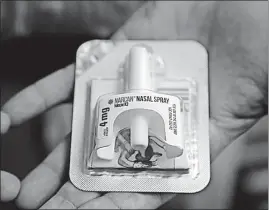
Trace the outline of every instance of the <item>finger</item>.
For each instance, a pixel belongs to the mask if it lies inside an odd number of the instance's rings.
[[[268,169],[261,169],[263,170],[258,170],[250,173],[245,179],[244,184],[244,191],[251,194],[255,195],[260,194],[266,194],[268,191]]]
[[[1,134],[3,134],[7,132],[10,126],[10,122],[11,124],[9,116],[5,113],[1,111]]]
[[[60,143],[48,157],[36,168],[29,174],[27,176],[22,182],[21,190],[16,201],[17,205],[22,208],[31,209],[35,209],[41,206],[49,197],[55,193],[64,181],[67,170],[68,169],[69,157],[70,137]]]
[[[4,171],[1,171],[1,177],[0,175],[1,181],[1,189],[0,200],[3,202],[7,202],[15,199],[17,196],[20,190],[21,184],[19,179],[15,176],[14,175]]]
[[[108,193],[103,196],[99,197],[95,199],[91,200],[83,205],[80,206],[79,209],[155,209],[162,205],[164,203],[171,199],[176,195],[172,194],[161,194],[157,193],[153,194],[143,193]]]
[[[72,64],[42,79],[30,86],[26,88],[17,94],[8,101],[3,107],[3,111],[7,113],[10,117],[12,126],[13,125],[19,124],[37,115],[49,108],[67,99],[71,95],[73,87],[74,79],[74,65]]]
[[[0,200],[3,202],[7,202],[15,199],[17,196],[19,192],[21,184],[19,179],[15,176],[14,175],[4,171],[1,171],[1,176],[0,174],[1,182],[1,187]],[[9,116],[5,113],[1,111],[1,134],[3,134],[7,132],[10,126],[10,120]]]
[[[86,202],[95,198],[99,196],[99,193],[95,192],[88,192],[82,191],[76,188],[72,183],[68,182],[57,192],[58,193],[54,196],[39,209],[76,209],[80,206],[84,204]]]
[[[152,1],[148,2],[135,12],[122,28],[121,28],[111,37],[116,40],[127,39],[164,39],[168,40],[181,39],[193,39],[198,41],[207,46],[209,42],[208,41],[211,24],[214,14],[215,2],[195,2],[173,1],[166,2],[162,1]]]
[[[44,142],[46,148],[46,152],[48,153],[52,152],[54,148],[58,145],[60,140],[64,138],[70,131],[71,130],[72,114],[72,104],[70,103],[65,103],[67,104],[62,104],[51,109],[45,113],[42,117],[42,138]]]

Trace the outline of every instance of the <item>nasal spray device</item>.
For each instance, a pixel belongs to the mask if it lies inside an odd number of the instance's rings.
[[[138,93],[152,91],[150,62],[150,58],[147,49],[140,46],[135,46],[137,47],[132,48],[130,52],[129,61],[129,69],[128,67],[129,72],[127,86],[126,84],[128,92]],[[146,116],[142,113],[137,113],[132,115],[131,122],[131,144],[132,148],[139,150],[144,152],[148,146],[148,120]]]
[[[113,121],[118,117],[119,119],[124,112],[128,115],[127,119],[122,119],[125,125],[130,127],[130,144],[133,149],[140,152],[144,157],[149,141],[149,122],[157,124],[149,118],[154,118],[155,120],[161,117],[165,118],[165,125],[162,121],[160,124],[161,128],[156,128],[166,130],[164,136],[165,140],[162,141],[162,149],[168,149],[166,156],[170,158],[174,158],[181,155],[183,151],[183,113],[183,100],[175,96],[160,94],[153,92],[152,76],[151,72],[153,67],[149,52],[144,46],[138,45],[132,48],[127,59],[124,71],[125,75],[124,87],[125,85],[125,93],[114,95],[110,95],[99,98],[99,103],[97,103],[97,108],[99,116],[97,125],[98,134],[96,135],[97,155],[100,159],[112,160],[114,156],[114,148],[115,142],[111,142],[116,139],[115,133],[120,130],[111,127],[116,126],[120,127],[117,123],[120,119]],[[178,106],[178,112],[174,111],[174,121],[169,122],[169,115],[168,108],[175,109],[175,106]],[[121,100],[130,99],[127,105],[121,107],[115,106],[117,99]],[[103,120],[109,116],[109,120],[113,122],[105,126]],[[103,142],[111,141],[110,145],[106,147]],[[109,100],[113,100],[115,102],[109,106],[107,105]],[[102,135],[108,130],[107,135]],[[119,138],[123,138],[119,132]],[[170,130],[168,127],[170,122]],[[104,111],[110,111],[109,113]]]
[[[208,107],[208,78],[207,55],[206,50],[199,43],[192,41],[126,41],[114,42],[106,40],[95,40],[82,44],[77,52],[75,89],[70,164],[70,178],[73,184],[81,190],[90,191],[118,191],[141,192],[168,192],[189,193],[201,191],[208,184],[210,177],[209,138],[208,133],[209,116]]]

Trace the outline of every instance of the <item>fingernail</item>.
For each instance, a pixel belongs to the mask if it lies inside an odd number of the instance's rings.
[[[11,122],[10,117],[5,113],[1,111],[1,134],[3,134],[7,132],[10,126]]]

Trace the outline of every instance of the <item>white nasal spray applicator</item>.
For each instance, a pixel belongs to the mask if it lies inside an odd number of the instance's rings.
[[[152,91],[151,65],[150,60],[150,55],[148,51],[145,47],[141,46],[134,46],[130,51],[128,62],[128,74],[126,88],[126,92],[139,92]],[[132,116],[130,129],[131,135],[131,145],[133,149],[141,151],[143,154],[148,145],[148,121],[146,117],[138,112],[137,112]]]
[[[146,94],[147,95],[159,95],[153,92],[154,87],[153,83],[153,79],[151,74],[153,65],[151,55],[147,48],[141,45],[133,46],[130,51],[124,66],[125,66],[125,78],[124,76],[125,93],[132,93],[140,95]],[[130,112],[130,114],[128,117],[128,127],[130,127],[130,139],[131,147],[135,150],[139,151],[145,157],[145,151],[148,146],[149,142],[149,115],[145,113],[145,109],[140,108]],[[98,124],[97,137],[96,136],[97,152],[97,156],[101,159],[108,160],[112,160],[114,156],[114,149],[115,143],[112,143],[111,136],[106,136],[107,130],[112,130],[107,127],[103,127]],[[178,145],[172,145],[179,142],[181,141],[181,137],[173,134],[171,138],[171,131],[169,135],[168,135],[168,140],[159,142],[160,146],[165,149],[167,158],[173,158],[178,157],[182,155],[183,149]],[[98,117],[102,121],[107,119],[107,113],[103,113]],[[113,134],[118,133],[119,137],[123,138],[119,132],[116,124],[113,130],[118,130]],[[107,106],[109,99],[106,99],[105,105],[103,106]],[[174,96],[168,96],[172,101]],[[179,135],[181,135],[183,132],[179,130]],[[179,138],[179,140],[175,140],[175,138]],[[181,123],[180,119],[178,123]],[[171,139],[174,141],[169,141]],[[98,139],[98,135],[100,136]],[[121,94],[117,95],[120,96]]]

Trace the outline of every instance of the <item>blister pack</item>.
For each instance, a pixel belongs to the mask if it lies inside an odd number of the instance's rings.
[[[205,48],[200,44],[194,41],[151,41],[145,40],[129,41],[94,40],[82,44],[77,51],[72,131],[70,166],[70,178],[73,184],[81,190],[92,191],[161,192],[188,193],[198,192],[205,188],[210,179],[209,119],[208,84],[208,57]]]

